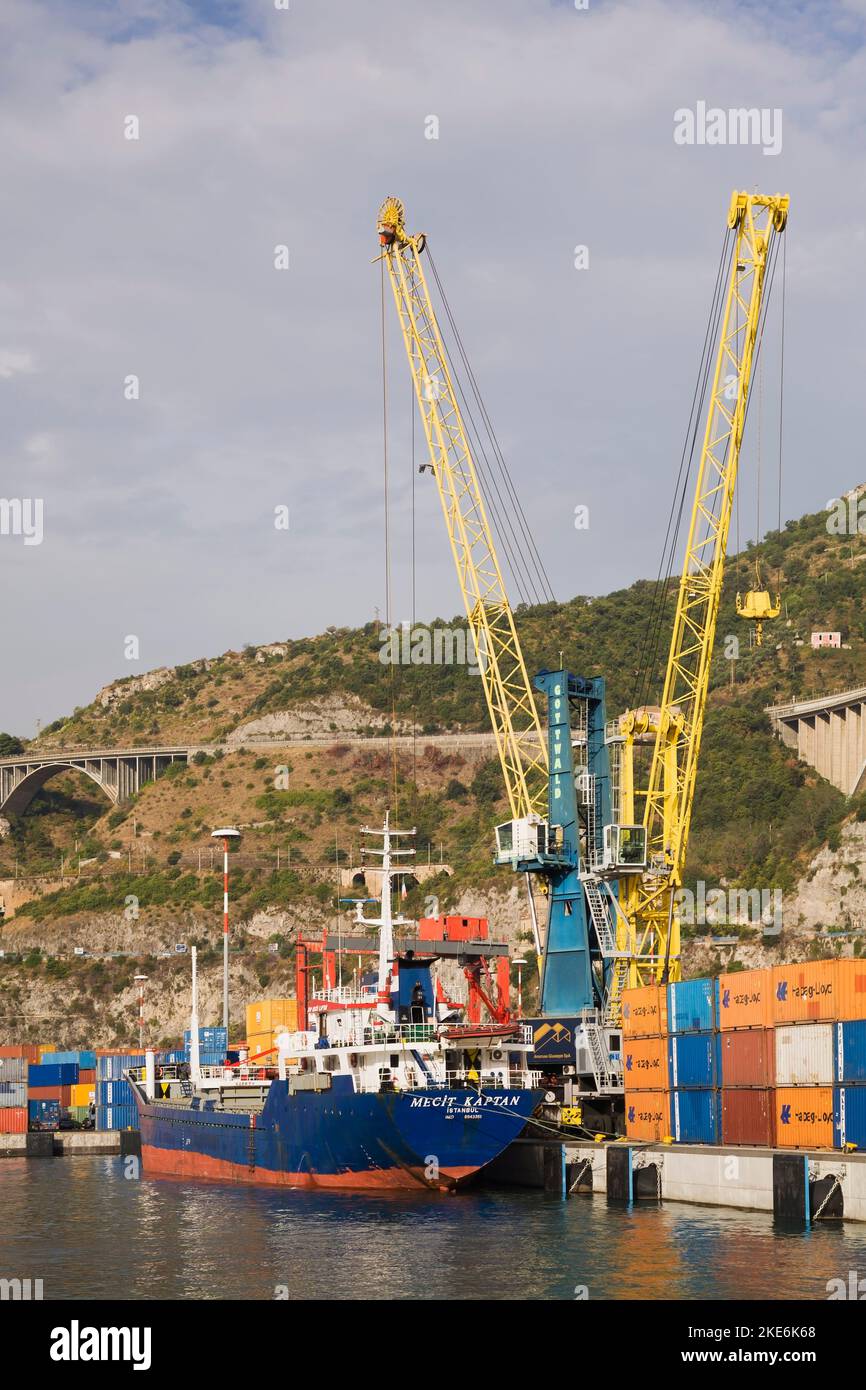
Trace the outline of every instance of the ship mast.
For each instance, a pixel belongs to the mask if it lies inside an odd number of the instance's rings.
[[[377,1013],[387,1021],[394,1022],[394,1013],[391,1003],[391,975],[394,956],[393,926],[413,925],[410,920],[400,915],[394,918],[392,911],[392,882],[395,877],[402,877],[406,870],[392,864],[394,858],[415,855],[415,849],[392,848],[392,837],[414,836],[417,830],[397,830],[390,827],[389,812],[386,812],[383,828],[377,829],[362,827],[361,834],[381,837],[382,848],[362,846],[361,855],[372,854],[381,857],[381,888],[379,917],[365,918],[361,904],[356,909],[356,922],[366,927],[379,926],[379,946],[377,992]]]

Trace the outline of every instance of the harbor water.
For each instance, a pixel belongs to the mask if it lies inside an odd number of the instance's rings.
[[[130,1159],[84,1156],[41,1161],[3,1160],[0,1278],[41,1279],[44,1299],[368,1299],[485,1299],[826,1300],[835,1280],[848,1284],[852,1270],[866,1279],[866,1226],[821,1223],[809,1232],[782,1227],[767,1214],[679,1204],[609,1207],[604,1197],[575,1197],[567,1202],[530,1191],[478,1188],[452,1197],[439,1194],[316,1193],[124,1176],[136,1167]]]

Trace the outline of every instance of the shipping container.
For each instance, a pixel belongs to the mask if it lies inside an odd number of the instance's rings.
[[[65,1063],[77,1065],[81,1068],[95,1069],[96,1063],[96,1055],[94,1051],[54,1051],[43,1053],[41,1062],[57,1065]]]
[[[57,1100],[37,1100],[31,1099],[28,1103],[29,1126],[33,1129],[46,1128],[58,1128],[61,1114],[61,1106]]]
[[[722,1143],[726,1145],[743,1145],[772,1147],[774,1143],[775,1123],[774,1092],[768,1088],[740,1088],[722,1089]]]
[[[79,1083],[95,1084],[96,1074],[95,1068],[79,1068]]]
[[[132,1089],[128,1081],[122,1080],[115,1080],[111,1081],[97,1081],[96,1086],[96,1103],[99,1108],[118,1107],[124,1107],[134,1105],[134,1098]]]
[[[726,1088],[744,1087],[771,1088],[775,1083],[775,1035],[772,1029],[738,1029],[720,1033],[721,1063],[721,1085]]]
[[[671,1091],[671,1132],[676,1142],[700,1144],[715,1144],[719,1142],[720,1132],[720,1114],[719,1091],[714,1089],[692,1089]]]
[[[100,1131],[118,1130],[131,1128],[138,1129],[138,1111],[133,1103],[132,1105],[98,1106],[96,1112],[96,1123],[95,1128]]]
[[[666,1090],[668,1072],[667,1041],[662,1037],[623,1039],[623,1063],[624,1085],[627,1090]]]
[[[775,1143],[778,1148],[833,1148],[833,1087],[777,1087],[775,1094]]]
[[[622,1029],[624,1037],[657,1036],[667,1033],[667,990],[665,986],[649,985],[622,990]]]
[[[854,1144],[859,1149],[866,1149],[866,1087],[859,1086],[835,1087],[834,1094],[834,1147],[841,1148],[847,1144]]]
[[[29,1115],[28,1106],[26,1105],[0,1109],[0,1134],[26,1133],[29,1125]]]
[[[30,1062],[38,1062],[39,1058],[39,1048],[37,1044],[12,1044],[0,1046],[0,1058],[4,1059],[11,1058],[22,1058]]]
[[[837,1009],[835,1016],[838,1020],[866,1020],[866,961],[851,959],[836,960],[837,985],[836,989]]]
[[[85,1124],[89,1119],[91,1115],[91,1110],[90,1105],[70,1105],[68,1112],[69,1118],[76,1124],[80,1126]]]
[[[227,1045],[227,1029],[220,1027],[199,1027],[199,1045],[200,1051],[215,1052],[220,1052],[224,1055]],[[184,1034],[184,1050],[189,1050],[191,1046],[191,1030],[186,1030]]]
[[[85,1107],[91,1104],[95,1103],[96,1091],[96,1082],[86,1083],[80,1082],[70,1088],[70,1108]]]
[[[667,1041],[670,1090],[685,1088],[715,1088],[721,1084],[720,1048],[721,1035],[717,1033],[697,1033],[671,1034]]]
[[[37,1088],[51,1086],[71,1085],[79,1081],[79,1069],[77,1064],[69,1063],[61,1064],[40,1064],[30,1065],[28,1079],[30,1085]]]
[[[718,1027],[719,1011],[719,978],[702,978],[670,984],[667,988],[667,1016],[668,1028],[671,1033],[706,1032],[712,1031]]]
[[[753,1028],[763,1029],[771,1026],[772,1018],[771,1002],[772,974],[771,969],[756,969],[747,971],[724,973],[719,978],[719,1025],[722,1030]]]
[[[772,968],[772,1022],[776,1025],[812,1020],[833,1021],[837,1016],[837,989],[838,979],[835,961],[817,961],[779,966]]]
[[[292,1032],[298,1030],[298,1000],[289,998],[258,1000],[246,1006],[246,1031],[248,1039],[251,1034],[271,1032],[282,1026]]]
[[[0,1058],[0,1082],[26,1082],[28,1078],[29,1062],[23,1058]]]
[[[800,1024],[778,1026],[775,1030],[775,1083],[780,1086],[829,1086],[833,1084],[835,1072],[834,1063],[834,1025],[830,1023]]]
[[[0,1108],[19,1108],[27,1105],[28,1095],[27,1081],[0,1080]]]
[[[624,1097],[626,1133],[627,1137],[637,1140],[653,1142],[662,1140],[670,1135],[670,1096],[667,1090],[626,1092]]]
[[[71,1086],[52,1086],[35,1088],[28,1086],[28,1100],[54,1100],[65,1109],[71,1102]]]
[[[145,1066],[145,1053],[139,1053],[134,1054],[113,1052],[115,1053],[97,1053],[96,1080],[121,1080],[125,1071],[131,1068]]]
[[[866,1020],[849,1021],[835,1024],[836,1060],[835,1058],[835,1080],[841,1084],[866,1084]]]

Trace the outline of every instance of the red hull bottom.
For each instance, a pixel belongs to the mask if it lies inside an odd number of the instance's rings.
[[[197,1153],[160,1148],[142,1144],[142,1165],[148,1174],[300,1189],[335,1190],[414,1190],[420,1187],[430,1190],[451,1190],[479,1170],[473,1167],[442,1169],[439,1182],[430,1182],[421,1171],[406,1170],[398,1166],[388,1169],[338,1173],[287,1172],[243,1165]]]

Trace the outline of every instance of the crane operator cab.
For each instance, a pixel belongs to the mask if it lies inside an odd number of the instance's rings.
[[[646,827],[642,825],[628,825],[610,824],[603,827],[603,868],[605,872],[630,873],[641,873],[647,868],[647,834]]]
[[[520,863],[545,859],[555,850],[555,836],[547,821],[534,813],[528,816],[508,821],[496,826],[496,848],[495,863],[515,866]]]

